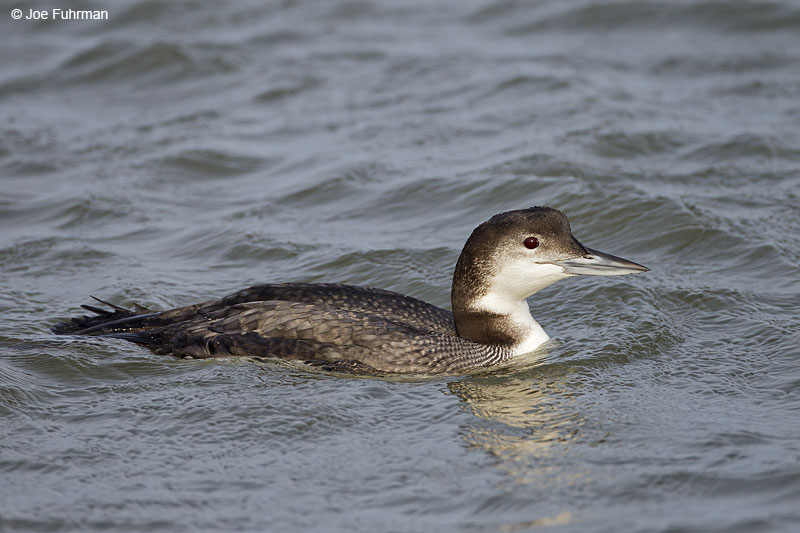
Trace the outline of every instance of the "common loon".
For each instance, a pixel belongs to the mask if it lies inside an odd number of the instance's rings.
[[[582,246],[572,234],[567,217],[561,211],[545,206],[499,213],[477,227],[466,242],[455,267],[451,291],[452,313],[417,299],[387,290],[339,284],[295,283],[257,285],[216,300],[159,312],[136,305],[133,311],[100,301],[114,311],[83,305],[96,316],[84,316],[54,325],[53,333],[115,337],[143,345],[158,353],[199,358],[250,356],[298,360],[330,370],[370,374],[437,374],[456,373],[497,364],[534,350],[550,338],[531,315],[526,298],[555,282],[574,275],[618,275],[649,271],[645,266]]]

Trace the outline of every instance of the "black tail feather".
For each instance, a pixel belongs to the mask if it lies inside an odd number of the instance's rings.
[[[75,317],[65,322],[60,322],[51,327],[51,331],[56,334],[62,335],[67,334],[74,334],[81,335],[102,333],[106,332],[106,327],[112,327],[119,322],[130,318],[153,313],[149,309],[134,303],[135,310],[130,310],[102,300],[93,296],[90,296],[99,303],[112,308],[108,310],[88,304],[81,305],[82,308],[95,314],[95,316],[90,316],[86,315],[79,317]]]
[[[96,301],[113,309],[120,312],[130,313],[131,311],[122,307],[118,306],[114,304],[100,299],[92,295],[89,296]],[[140,305],[136,307],[141,307]],[[107,313],[109,311],[104,311]],[[87,306],[81,306],[86,307]],[[146,308],[141,308],[144,309]]]
[[[113,313],[111,312],[98,307],[93,306],[86,304],[84,304],[80,307],[86,310],[90,311],[100,316],[107,316]]]

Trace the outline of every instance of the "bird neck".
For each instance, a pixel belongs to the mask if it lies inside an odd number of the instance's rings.
[[[463,253],[458,262],[454,274],[451,295],[451,303],[456,332],[461,338],[481,344],[505,347],[515,353],[527,353],[547,341],[549,337],[531,315],[526,299],[521,295],[511,295],[494,281],[495,275],[488,268],[486,264],[479,261],[471,261]]]

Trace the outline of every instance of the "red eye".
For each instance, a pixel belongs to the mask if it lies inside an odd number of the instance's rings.
[[[534,249],[538,247],[539,246],[539,242],[537,238],[533,237],[527,237],[523,242],[524,246],[529,249]]]

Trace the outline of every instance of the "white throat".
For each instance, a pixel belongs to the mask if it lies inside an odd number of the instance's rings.
[[[474,303],[473,309],[506,316],[523,335],[520,341],[516,343],[512,349],[514,355],[529,353],[549,340],[549,336],[532,316],[526,298],[555,282],[568,276],[562,267],[549,264],[536,265],[536,269],[532,274],[530,265],[519,265],[509,264],[494,276],[485,295]]]
[[[529,353],[549,340],[549,336],[532,316],[526,300],[510,301],[491,292],[476,302],[475,309],[491,313],[507,316],[513,323],[516,329],[523,334],[522,339],[511,348],[514,356]]]

